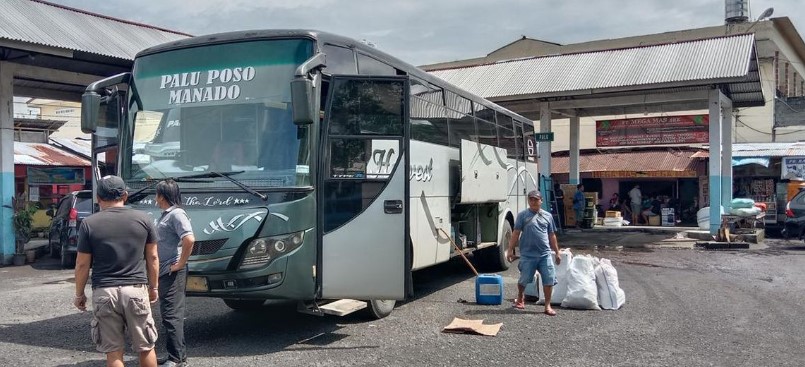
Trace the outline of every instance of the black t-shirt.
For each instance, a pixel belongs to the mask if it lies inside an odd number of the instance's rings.
[[[133,209],[122,207],[116,207],[103,210],[84,219],[79,229],[78,238],[78,252],[92,254],[92,288],[143,284],[147,282],[145,267],[144,252],[146,243],[156,243],[157,237],[152,219],[144,213]]]

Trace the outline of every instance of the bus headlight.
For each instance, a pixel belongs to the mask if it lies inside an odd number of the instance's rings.
[[[303,243],[304,231],[277,236],[257,238],[251,241],[245,251],[239,268],[242,269],[248,269],[263,266],[269,263],[273,260],[298,248]]]

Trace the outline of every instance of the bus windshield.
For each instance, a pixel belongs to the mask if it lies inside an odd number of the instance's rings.
[[[287,40],[256,41],[213,45],[177,50],[144,56],[135,61],[129,118],[128,136],[121,138],[122,174],[127,181],[187,176],[205,172],[239,172],[236,179],[249,181],[250,185],[275,187],[294,186],[309,186],[310,144],[306,130],[297,128],[291,116],[290,84],[296,68],[312,54],[313,44],[312,40],[291,39]],[[229,185],[229,181],[223,178],[213,178],[214,186]]]

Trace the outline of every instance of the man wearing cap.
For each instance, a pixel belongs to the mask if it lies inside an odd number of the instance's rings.
[[[156,302],[158,297],[158,266],[157,238],[152,219],[144,213],[124,207],[128,194],[124,181],[119,176],[106,176],[97,181],[97,197],[101,211],[86,218],[80,226],[78,236],[78,251],[75,270],[76,290],[74,304],[81,311],[86,311],[85,287],[92,267],[92,290],[93,318],[91,322],[91,337],[98,351],[106,354],[107,366],[124,366],[123,359],[125,347],[125,330],[130,337],[133,349],[139,353],[139,365],[153,367],[157,366],[154,348],[157,337],[157,330],[152,316],[150,304]]]
[[[559,264],[561,260],[559,254],[558,242],[555,233],[556,227],[551,214],[541,208],[542,202],[542,197],[539,191],[533,190],[528,193],[528,204],[529,208],[522,211],[517,215],[509,247],[507,251],[507,260],[513,261],[515,257],[514,249],[520,244],[520,260],[518,266],[520,273],[518,284],[518,294],[513,307],[524,310],[524,291],[527,284],[533,281],[534,275],[538,271],[542,280],[545,298],[544,313],[551,316],[557,315],[551,306],[551,299],[552,289],[555,282],[555,264]],[[551,253],[552,249],[555,253],[555,260]]]

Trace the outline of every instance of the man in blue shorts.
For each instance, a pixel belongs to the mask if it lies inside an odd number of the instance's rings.
[[[511,240],[507,253],[507,259],[512,262],[515,257],[514,250],[520,244],[520,260],[518,266],[520,277],[518,281],[518,294],[513,307],[524,310],[524,291],[527,284],[533,281],[535,272],[539,272],[542,280],[545,298],[545,314],[552,316],[557,315],[551,306],[551,299],[552,289],[555,282],[555,264],[559,264],[561,260],[559,254],[558,242],[555,234],[556,228],[551,214],[541,208],[542,200],[541,192],[533,190],[528,193],[528,202],[529,208],[524,210],[517,215]],[[552,249],[555,253],[555,260],[551,253]]]

